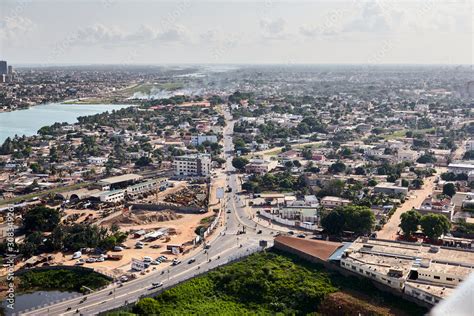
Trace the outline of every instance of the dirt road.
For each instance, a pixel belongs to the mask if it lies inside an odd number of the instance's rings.
[[[432,176],[432,177],[424,179],[424,184],[422,189],[413,191],[411,197],[408,197],[406,201],[399,207],[397,209],[390,219],[378,233],[377,231],[377,238],[384,239],[388,239],[395,240],[397,236],[397,231],[399,230],[400,218],[401,214],[413,208],[418,208],[421,204],[425,198],[432,194],[435,184],[434,182],[437,176]]]

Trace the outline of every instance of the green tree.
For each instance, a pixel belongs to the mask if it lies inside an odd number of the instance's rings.
[[[454,184],[452,183],[445,183],[443,187],[443,194],[448,196],[453,197],[456,193],[456,188]]]
[[[25,216],[23,222],[23,226],[26,232],[29,233],[33,232],[33,231],[48,232],[52,231],[60,222],[60,215],[58,210],[50,208],[43,206],[37,206],[29,211]]]
[[[151,298],[143,298],[145,299],[141,299],[135,306],[134,305],[133,312],[139,315],[158,315],[160,312],[160,305],[155,299]]]
[[[243,171],[245,167],[249,162],[248,159],[247,159],[243,157],[235,157],[237,158],[233,158],[232,163],[233,167],[241,171]]]
[[[404,234],[405,235],[409,237],[410,236],[415,232],[417,231],[420,224],[421,217],[422,217],[420,213],[414,209],[408,211],[401,214],[401,222],[399,226],[402,230]]]
[[[334,163],[328,168],[329,173],[335,173],[333,174],[344,172],[346,170],[346,166],[343,162],[339,161],[338,161]]]
[[[449,232],[451,225],[448,219],[444,215],[438,214],[427,214],[421,217],[420,224],[423,232],[426,236],[432,240],[437,240],[440,236]]]
[[[345,221],[344,215],[340,212],[335,210],[336,211],[330,211],[324,214],[323,215],[321,219],[321,225],[328,234],[336,235],[340,235],[344,229]]]

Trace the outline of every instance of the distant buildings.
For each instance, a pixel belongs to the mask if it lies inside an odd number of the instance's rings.
[[[209,176],[211,168],[211,158],[209,154],[195,154],[193,155],[187,155],[175,157],[173,162],[173,166],[175,175],[180,176]]]
[[[7,63],[6,61],[0,61],[0,75],[6,75],[8,74],[8,70]]]
[[[7,66],[7,62],[5,61],[0,61],[0,83],[5,83],[14,81],[13,80],[13,67],[11,66]]]

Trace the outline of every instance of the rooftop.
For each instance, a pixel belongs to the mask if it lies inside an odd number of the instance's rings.
[[[116,176],[103,179],[99,181],[100,183],[105,184],[114,184],[122,182],[131,181],[137,181],[142,179],[143,177],[139,175],[135,174],[123,174],[125,175]]]

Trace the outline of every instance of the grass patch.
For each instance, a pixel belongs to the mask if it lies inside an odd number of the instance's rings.
[[[19,277],[20,279],[19,289],[24,292],[38,290],[52,290],[73,291],[80,292],[83,287],[84,286],[94,290],[110,283],[108,279],[102,275],[94,272],[82,270],[53,270],[29,271]]]

